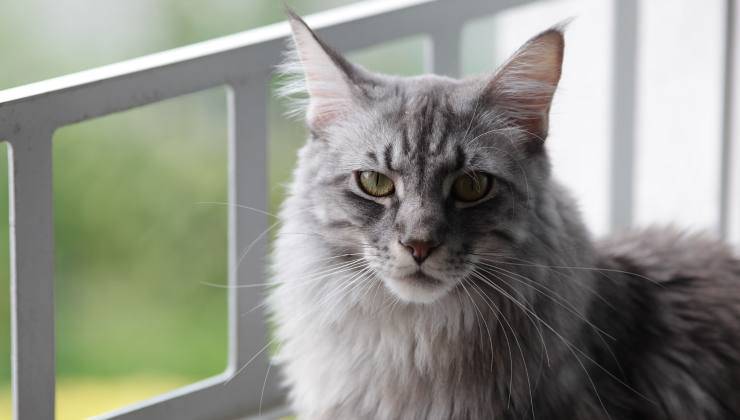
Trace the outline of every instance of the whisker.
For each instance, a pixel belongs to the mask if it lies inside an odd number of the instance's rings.
[[[573,351],[577,351],[579,353],[605,373],[613,379],[646,401],[657,406],[655,402],[650,399],[610,372],[610,371],[594,360],[583,351],[579,349],[559,333],[548,323],[543,320],[536,314],[532,313],[533,316],[540,319],[543,325],[547,328],[567,346],[576,358],[578,358]],[[525,311],[530,311],[527,307],[523,305],[501,288],[493,283],[487,283],[489,285]]]
[[[242,372],[258,357],[268,348],[273,344],[276,339],[277,338],[273,338],[259,350],[246,362],[226,380],[223,384],[224,386],[227,385]]]
[[[260,398],[258,416],[262,416],[262,409],[264,396],[267,383],[272,364],[273,363],[269,362],[267,367],[266,372],[261,391]]]
[[[479,254],[475,253],[476,256],[484,260],[497,264],[531,267],[536,268],[543,268],[556,275],[560,278],[569,281],[572,279],[565,274],[557,270],[564,268],[555,268],[551,266],[540,264],[522,259],[513,257],[507,254],[497,254],[493,253]],[[580,282],[573,283],[574,284],[590,293],[605,304],[615,310],[618,310],[610,302],[595,290],[587,285]],[[518,264],[502,261],[501,258],[523,262],[523,264]],[[495,256],[497,259],[486,258],[485,256]],[[597,273],[603,276],[607,275],[603,273]]]
[[[493,342],[491,333],[487,323],[483,314],[480,310],[474,299],[472,297],[465,286],[465,280],[460,283],[465,292],[469,297],[481,319],[483,322],[487,332],[490,346],[490,351],[493,356]],[[493,373],[493,357],[491,357],[490,369]]]
[[[535,291],[543,295],[569,312],[588,325],[599,333],[605,335],[616,342],[614,337],[607,333],[587,319],[572,306],[572,304],[563,298],[552,289],[527,277],[520,274],[503,269],[490,264],[481,263],[490,269],[496,270],[500,274],[531,288]],[[539,289],[539,286],[551,292],[554,296],[548,294]],[[517,278],[517,277],[526,280],[531,283],[527,283]],[[488,272],[488,269],[481,267],[482,270]]]
[[[577,270],[584,270],[602,272],[607,272],[630,275],[643,279],[659,286],[664,287],[661,283],[638,273],[631,272],[617,269],[602,268],[594,267],[572,266],[549,265],[534,263],[529,264],[505,263],[511,265],[530,266],[546,268],[564,269]],[[512,257],[511,259],[517,260]]]
[[[237,207],[237,208],[250,210],[255,212],[275,218],[278,218],[278,216],[270,212],[253,207],[238,204],[234,203],[223,202],[207,201],[202,202],[197,202],[194,204],[201,205],[220,205]]]
[[[511,401],[511,396],[513,385],[513,358],[511,346],[509,338],[505,328],[499,317],[505,318],[502,312],[498,308],[496,304],[490,298],[486,297],[482,290],[472,281],[471,284],[474,289],[483,299],[490,309],[498,314],[496,318],[498,325],[500,326],[506,342],[509,354],[509,362],[510,376],[507,401],[507,409],[510,405]],[[466,277],[463,282],[467,279]],[[493,354],[491,356],[493,359]]]
[[[537,332],[542,345],[546,361],[548,366],[550,366],[550,360],[549,353],[547,349],[542,330],[529,314],[533,314],[535,313],[527,308],[527,309],[524,313],[532,324]],[[474,270],[473,272],[479,280],[490,286],[494,286],[493,282],[489,279],[484,276],[479,272]],[[499,277],[492,273],[488,273],[493,275],[502,282],[506,283]],[[541,318],[537,317],[539,322],[543,322]],[[519,300],[514,299],[515,302],[519,303]]]
[[[323,272],[311,274],[307,276],[292,279],[292,280],[279,283],[274,283],[280,287],[289,287],[292,289],[323,280],[329,276],[339,275],[356,270],[359,268],[365,267],[368,263],[363,260],[356,260],[338,267],[332,268]],[[269,304],[267,300],[264,301],[243,313],[239,316],[244,316]],[[273,284],[267,283],[268,286]]]
[[[261,233],[251,242],[248,245],[240,256],[235,265],[234,270],[236,272],[240,266],[243,260],[246,256],[257,243],[263,238],[267,235],[267,233],[279,225],[280,221],[277,221],[270,226]]]
[[[499,311],[499,313],[504,321],[508,326],[511,331],[516,344],[520,352],[520,356],[522,360],[526,380],[527,380],[529,396],[530,400],[532,415],[532,419],[536,419],[533,400],[530,378],[523,350],[520,343],[515,331],[508,320],[503,313]],[[474,271],[472,274],[476,277],[482,279],[482,276],[478,273]],[[544,340],[543,343],[544,346]]]
[[[200,284],[211,287],[230,289],[251,288],[258,288],[270,286],[275,286],[281,284],[287,284],[292,283],[297,279],[301,279],[308,276],[304,276],[302,277],[295,278],[290,281],[281,282],[272,280],[268,282],[239,285],[233,285],[223,284],[201,281]],[[338,255],[321,259],[317,259],[317,262],[325,262],[333,259],[365,255],[362,253],[347,253]],[[324,271],[331,269],[335,269],[349,263],[345,262],[341,262],[335,266],[329,268]],[[313,276],[323,272],[321,271],[317,273],[309,274]],[[359,259],[355,259],[351,262],[359,261]]]
[[[580,359],[573,351],[570,344],[566,340],[561,338],[566,345],[566,346],[576,359],[579,364],[587,377],[593,388],[597,398],[601,404],[602,408],[609,419],[611,418],[603,403],[594,383],[590,375]],[[501,293],[508,298],[514,303],[521,308],[526,311],[528,309],[519,303],[516,299],[509,295],[504,291],[493,284],[489,284],[495,288]],[[552,327],[549,327],[549,324],[545,323],[557,336],[562,337],[560,334],[556,333]],[[527,373],[527,379],[529,384],[529,377]],[[526,371],[526,363],[525,365],[525,373]],[[533,411],[533,418],[535,417]],[[530,392],[530,399],[531,397],[531,391]]]

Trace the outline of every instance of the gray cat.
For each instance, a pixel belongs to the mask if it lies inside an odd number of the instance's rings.
[[[560,77],[564,43],[561,29],[550,29],[529,40],[495,74],[459,80],[433,75],[404,78],[375,74],[350,63],[318,39],[298,16],[291,17],[294,47],[282,71],[294,77],[285,94],[306,93],[303,108],[310,133],[280,215],[282,224],[274,252],[274,285],[269,302],[281,347],[277,355],[294,410],[304,419],[740,419],[740,262],[725,245],[704,237],[666,229],[652,229],[596,243],[591,238],[569,193],[552,179],[545,144],[551,100]]]

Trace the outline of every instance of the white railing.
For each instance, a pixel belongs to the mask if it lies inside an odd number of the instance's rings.
[[[59,127],[222,85],[229,87],[229,202],[247,202],[259,209],[267,209],[266,158],[267,125],[266,114],[269,76],[281,57],[289,26],[280,23],[182,48],[0,92],[0,138],[10,143],[12,359],[12,385],[14,418],[26,420],[50,419],[54,417],[55,385],[54,314],[53,304],[54,250],[52,210],[52,134]],[[422,33],[430,38],[426,70],[453,76],[460,74],[461,31],[466,22],[535,0],[380,0],[365,2],[307,17],[307,21],[332,45],[342,51],[355,50]],[[265,372],[270,363],[264,351],[266,331],[262,314],[254,312],[239,316],[258,303],[260,293],[229,293],[229,367],[223,374],[141,403],[107,414],[101,418],[140,419],[180,419],[231,418],[254,414],[260,403],[265,410],[282,404],[281,392],[273,381],[265,382]],[[633,166],[637,0],[614,0],[615,28],[611,166],[611,220],[613,228],[630,225],[633,206]],[[729,0],[727,87],[724,148],[722,175],[722,228],[739,230],[740,177],[730,164],[739,153],[731,147],[736,134],[738,86],[731,82],[738,69],[738,47],[733,30],[738,13]],[[229,206],[229,284],[233,286],[263,283],[265,245],[256,245],[241,264],[236,264],[238,252],[268,227],[265,216],[237,213],[234,206]]]

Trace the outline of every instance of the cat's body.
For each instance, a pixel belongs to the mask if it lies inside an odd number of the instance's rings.
[[[604,378],[604,370],[598,367],[592,368],[612,418],[663,419],[740,419],[740,314],[740,260],[723,244],[706,236],[683,234],[672,228],[658,229],[653,228],[605,241],[599,247],[600,258],[595,266],[611,270],[605,278],[595,278],[599,292],[609,303],[594,301],[588,317],[616,339],[593,344],[593,356],[600,365],[647,397],[651,403],[641,400],[618,383]]]
[[[373,75],[354,67],[320,43],[295,16],[291,19],[311,101],[307,112],[311,138],[301,152],[295,178],[280,215],[283,222],[274,253],[275,285],[269,300],[281,346],[278,357],[297,414],[308,419],[730,419],[740,417],[740,281],[740,262],[722,245],[711,240],[655,229],[597,244],[591,240],[569,195],[550,178],[549,165],[541,141],[546,135],[546,115],[559,73],[563,39],[558,31],[548,31],[531,41],[493,78],[458,81],[434,76],[405,79]],[[557,77],[531,72],[536,64],[557,68]],[[471,172],[479,174],[475,184],[457,182]],[[546,59],[533,64],[534,52]],[[391,182],[376,175],[375,169],[387,175]],[[495,182],[495,190],[478,185]]]

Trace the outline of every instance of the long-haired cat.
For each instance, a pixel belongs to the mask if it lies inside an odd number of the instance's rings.
[[[286,91],[307,94],[303,109],[311,136],[301,150],[290,191],[280,213],[282,224],[274,252],[274,285],[269,301],[281,346],[277,357],[296,414],[305,419],[740,419],[740,261],[721,242],[668,229],[653,229],[594,243],[568,193],[552,178],[545,143],[550,105],[560,77],[564,43],[561,29],[550,29],[529,40],[495,74],[458,80],[439,76],[397,77],[372,73],[351,63],[320,40],[299,17],[292,15],[293,48],[283,71],[298,78]]]

